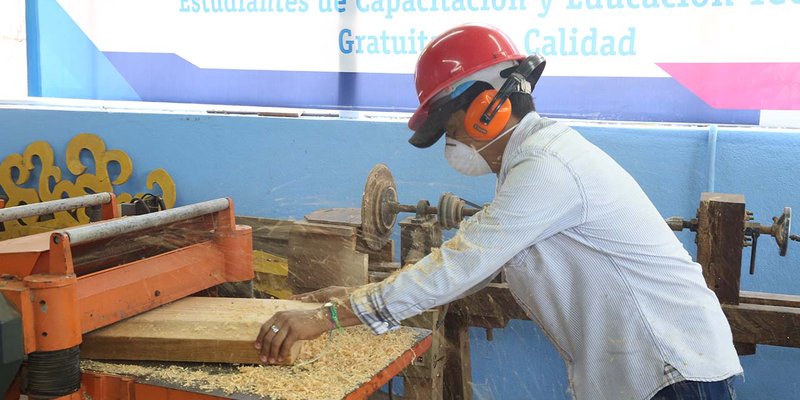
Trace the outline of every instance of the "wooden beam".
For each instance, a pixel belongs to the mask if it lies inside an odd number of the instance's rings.
[[[767,305],[789,307],[800,309],[800,296],[796,295],[779,294],[743,291],[740,294],[740,303]]]
[[[252,299],[201,297],[188,297],[85,335],[81,347],[81,357],[90,359],[139,360],[241,363],[259,363],[258,353],[252,345],[262,324],[278,311],[293,309],[309,309],[320,308],[318,304],[303,303],[295,301]],[[292,357],[285,363],[293,363],[302,348],[302,341],[292,348]]]
[[[739,342],[734,342],[734,346],[736,350],[738,355],[751,355],[755,354],[756,350],[756,344]]]
[[[715,292],[721,303],[726,304],[739,304],[739,297],[741,266],[744,235],[745,201],[744,196],[740,195],[713,193],[703,193],[698,211],[697,246],[697,253],[698,263],[702,266],[705,279],[708,287]]]
[[[733,334],[734,341],[753,344],[762,344],[793,347],[800,347],[800,309],[796,308],[753,304],[745,304],[733,305],[723,304],[722,308],[729,320]]]

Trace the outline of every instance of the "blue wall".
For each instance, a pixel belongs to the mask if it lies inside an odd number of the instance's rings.
[[[143,191],[146,174],[156,168],[166,168],[178,187],[178,205],[232,195],[239,215],[298,219],[314,209],[334,207],[359,207],[365,177],[372,166],[381,161],[389,166],[397,182],[400,201],[411,204],[424,197],[435,203],[442,192],[450,191],[479,204],[491,200],[495,184],[492,177],[466,178],[452,171],[443,160],[441,144],[426,150],[418,150],[405,143],[409,133],[404,123],[326,119],[302,119],[207,115],[146,114],[80,111],[28,110],[10,108],[0,109],[0,159],[23,150],[31,141],[44,140],[54,145],[57,162],[64,169],[64,144],[78,133],[87,132],[102,136],[108,148],[125,150],[133,159],[134,176],[122,190],[130,192]],[[586,124],[576,127],[590,140],[611,154],[637,179],[664,216],[694,217],[701,193],[707,189],[709,144],[707,129],[681,126],[653,127]],[[800,131],[778,131],[753,128],[720,128],[717,141],[715,187],[718,192],[743,193],[758,222],[767,223],[787,206],[800,210],[800,182],[797,173],[800,156]],[[473,380],[478,398],[513,399],[568,399],[565,366],[537,327],[529,321],[512,321],[507,328],[494,331],[494,341],[487,342],[482,328],[471,330]],[[741,399],[800,399],[800,349],[759,346],[757,355],[742,357],[747,379],[737,384]],[[762,236],[756,276],[742,274],[742,289],[800,295],[800,244],[791,243],[788,257],[779,257],[773,239]],[[680,233],[685,245],[694,253],[693,235]]]

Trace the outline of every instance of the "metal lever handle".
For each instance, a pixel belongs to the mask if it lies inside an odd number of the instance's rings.
[[[749,274],[754,276],[755,268],[755,264],[757,245],[758,237],[760,236],[760,232],[757,230],[750,230],[750,234],[752,237],[752,244],[750,261]]]

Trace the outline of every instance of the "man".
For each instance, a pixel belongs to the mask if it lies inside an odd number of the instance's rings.
[[[321,311],[280,313],[265,323],[255,342],[265,363],[284,358],[294,340],[315,338],[337,323],[347,326],[363,323],[379,334],[398,327],[401,321],[437,305],[446,304],[487,283],[503,268],[513,297],[549,337],[567,363],[572,395],[577,399],[732,399],[734,395],[729,378],[742,372],[728,323],[714,294],[705,285],[700,266],[687,253],[634,179],[606,154],[568,126],[537,115],[530,94],[545,64],[541,58],[522,56],[507,37],[493,27],[466,24],[449,30],[432,41],[420,55],[415,76],[420,105],[408,124],[415,132],[409,142],[418,147],[430,147],[446,132],[445,156],[452,167],[466,175],[498,174],[496,197],[481,212],[462,222],[456,236],[431,255],[381,283],[350,289],[328,288],[300,298],[312,301],[339,300]]]

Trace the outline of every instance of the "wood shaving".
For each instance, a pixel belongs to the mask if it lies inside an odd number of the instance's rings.
[[[332,341],[328,344],[328,335],[324,334],[319,338],[307,342],[297,363],[312,359],[325,350],[324,355],[317,361],[300,367],[288,366],[238,365],[228,373],[220,373],[202,365],[189,367],[173,366],[155,367],[81,360],[82,370],[150,378],[174,384],[198,387],[207,391],[219,391],[229,394],[239,393],[259,396],[276,400],[305,400],[342,399],[349,393],[366,382],[412,347],[416,341],[417,332],[408,328],[402,328],[377,337],[366,326],[349,327],[343,332],[335,332]]]
[[[430,253],[431,259],[433,262],[438,263],[442,262],[442,257],[440,248],[432,248]]]
[[[453,250],[460,251],[467,249],[466,243],[463,242],[463,234],[459,230],[456,235],[450,239],[443,243],[443,247]]]

